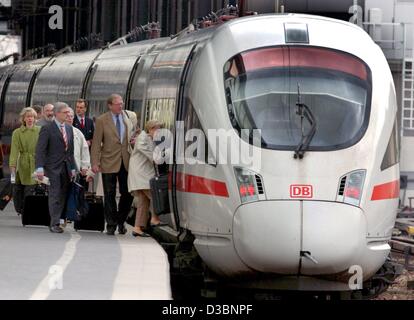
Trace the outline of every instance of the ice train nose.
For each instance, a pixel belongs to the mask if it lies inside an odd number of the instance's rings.
[[[314,275],[334,274],[348,270],[350,266],[358,264],[366,248],[366,221],[362,210],[356,207],[339,203],[311,201],[262,201],[241,206],[237,211],[234,217],[234,242],[237,253],[243,262],[252,269],[265,273]]]
[[[301,203],[298,201],[263,201],[244,205],[237,210],[234,217],[233,229],[233,233],[235,248],[242,261],[249,267],[257,271],[268,273],[291,274],[289,275],[297,274],[299,270],[301,245]]]

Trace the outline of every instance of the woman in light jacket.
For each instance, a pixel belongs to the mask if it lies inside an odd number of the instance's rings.
[[[148,219],[148,212],[150,208],[151,197],[149,181],[155,176],[155,172],[153,160],[153,153],[155,146],[153,140],[155,132],[162,127],[162,123],[156,120],[152,120],[146,123],[145,131],[142,131],[136,139],[134,148],[130,158],[128,180],[128,188],[134,197],[134,202],[137,208],[136,215],[135,226],[133,232],[132,231],[133,236],[148,237],[150,236],[143,231],[147,227]],[[160,224],[160,220],[155,214],[151,214],[151,225],[156,225]]]
[[[24,198],[33,191],[36,184],[32,176],[35,171],[35,151],[41,127],[35,126],[35,124],[37,113],[33,108],[24,108],[20,114],[21,127],[13,131],[9,163],[9,166],[12,174],[14,174],[16,178],[15,185],[13,189],[13,194],[15,210],[18,214],[22,214],[24,203]]]

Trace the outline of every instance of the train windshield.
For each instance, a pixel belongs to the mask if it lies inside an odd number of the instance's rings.
[[[368,125],[371,100],[371,74],[366,64],[358,58],[346,53],[325,48],[303,47],[275,47],[259,49],[242,53],[229,60],[224,67],[226,96],[230,118],[235,129],[261,129],[263,148],[282,150],[295,150],[302,140],[303,133],[311,130],[311,124],[298,116],[298,88],[300,88],[300,101],[309,107],[316,121],[316,131],[307,149],[311,151],[326,151],[346,148],[355,144],[363,137]]]

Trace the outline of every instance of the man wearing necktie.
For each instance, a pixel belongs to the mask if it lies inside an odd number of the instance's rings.
[[[95,173],[102,172],[102,178],[104,193],[105,216],[107,225],[107,235],[114,235],[117,227],[120,234],[126,234],[125,221],[131,207],[133,198],[128,191],[127,179],[130,154],[128,149],[131,132],[134,132],[133,124],[127,113],[123,111],[123,100],[120,95],[114,94],[109,97],[107,102],[109,111],[96,120],[96,126],[91,151],[91,156],[92,168]],[[119,184],[119,191],[121,195],[118,209],[116,201],[116,189],[117,181]]]
[[[66,198],[69,188],[71,178],[75,175],[74,142],[73,128],[65,123],[66,119],[70,112],[69,106],[65,103],[59,102],[55,104],[55,120],[41,128],[38,143],[36,149],[36,157],[35,161],[37,178],[42,181],[44,177],[48,177],[50,182],[49,195],[49,209],[51,220],[50,231],[54,233],[63,233],[63,229],[59,227],[61,217],[66,205]]]
[[[93,137],[95,128],[94,125],[93,120],[86,116],[87,108],[87,101],[83,99],[78,99],[76,102],[76,115],[73,122],[73,126],[78,129],[82,132],[87,142],[89,147],[91,147]]]

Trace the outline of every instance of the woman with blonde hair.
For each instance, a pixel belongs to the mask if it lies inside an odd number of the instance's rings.
[[[136,139],[134,148],[130,158],[128,180],[128,188],[134,197],[134,203],[137,208],[135,226],[132,235],[135,237],[150,237],[144,230],[147,226],[149,218],[148,212],[150,208],[151,196],[149,181],[155,176],[155,172],[153,160],[153,154],[155,147],[153,139],[156,132],[158,130],[162,127],[162,123],[157,120],[151,120],[146,123],[145,130],[140,133]],[[155,226],[160,224],[160,220],[155,214],[151,214],[151,225]]]
[[[36,184],[32,177],[35,170],[35,151],[41,127],[35,126],[37,114],[35,110],[31,107],[22,109],[20,116],[21,127],[13,131],[9,163],[9,165],[11,172],[15,177],[15,184],[13,194],[15,209],[18,214],[22,214],[24,202],[24,197],[31,192]]]

